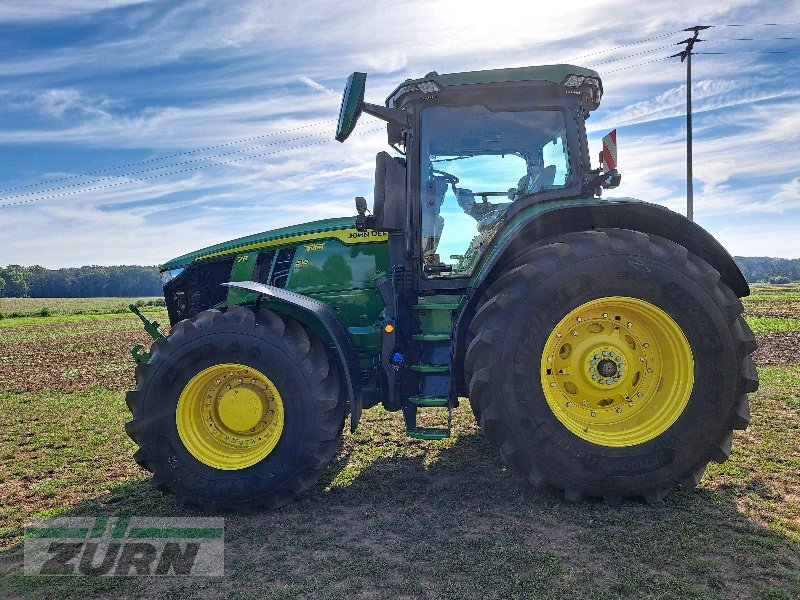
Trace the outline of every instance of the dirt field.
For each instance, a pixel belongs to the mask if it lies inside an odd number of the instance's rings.
[[[0,312],[30,314],[43,311],[61,316],[0,319],[0,472],[0,598],[544,598],[718,598],[797,599],[800,592],[800,287],[757,287],[745,310],[760,343],[756,356],[762,388],[751,396],[752,421],[749,430],[735,433],[732,457],[723,465],[712,465],[696,490],[676,489],[658,506],[629,500],[614,508],[595,500],[571,505],[554,492],[538,491],[508,471],[478,430],[467,405],[455,411],[455,437],[441,442],[414,441],[403,436],[402,417],[379,410],[367,411],[356,434],[346,433],[340,452],[322,480],[310,492],[281,510],[248,516],[226,516],[225,578],[154,578],[27,577],[22,574],[22,528],[27,518],[45,516],[196,516],[154,490],[131,457],[136,446],[124,435],[123,425],[129,418],[123,394],[134,382],[129,346],[148,341],[136,317],[119,314],[91,315],[94,308],[38,305],[21,308],[4,299]],[[166,321],[163,311],[152,307],[154,317]]]

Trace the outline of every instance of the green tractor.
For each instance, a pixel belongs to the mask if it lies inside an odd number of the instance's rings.
[[[756,339],[743,319],[741,299],[750,288],[726,250],[703,228],[660,206],[628,198],[601,199],[601,191],[620,183],[616,169],[592,168],[584,122],[600,103],[603,87],[597,72],[567,64],[426,76],[402,83],[381,106],[364,102],[366,74],[353,73],[344,91],[336,139],[344,142],[363,111],[386,122],[392,154],[377,153],[373,209],[356,197],[356,216],[322,220],[245,237],[186,254],[163,264],[164,293],[172,327],[168,335],[142,316],[154,342],[149,352],[135,347],[137,387],[126,396],[133,418],[125,428],[139,447],[134,459],[152,473],[155,486],[210,511],[279,507],[313,485],[337,452],[347,417],[354,432],[363,409],[379,406],[403,413],[408,437],[432,441],[450,436],[450,413],[467,397],[480,427],[511,469],[538,487],[561,489],[569,501],[594,496],[615,504],[630,496],[657,502],[675,485],[696,486],[709,461],[725,461],[731,450],[732,431],[749,424],[748,394],[759,386],[752,359]],[[416,417],[424,410],[439,427],[421,427]]]

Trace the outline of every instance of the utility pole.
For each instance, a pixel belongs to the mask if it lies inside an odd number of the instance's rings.
[[[692,160],[692,123],[691,72],[691,62],[692,50],[695,43],[705,41],[698,38],[700,31],[712,27],[710,26],[696,26],[684,29],[684,31],[693,32],[693,36],[677,44],[686,44],[686,48],[681,52],[670,57],[680,57],[682,62],[686,61],[687,67],[687,179],[687,216],[688,220],[693,221],[693,183]]]

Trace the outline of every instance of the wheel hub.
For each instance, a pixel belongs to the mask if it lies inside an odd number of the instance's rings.
[[[242,432],[256,427],[264,415],[262,398],[251,383],[227,391],[220,397],[217,408],[220,420],[224,426],[234,431]]]
[[[625,373],[624,369],[626,360],[621,350],[613,346],[602,346],[589,351],[588,355],[585,361],[585,373],[589,380],[594,386],[606,389],[610,386],[616,386],[623,380]]]

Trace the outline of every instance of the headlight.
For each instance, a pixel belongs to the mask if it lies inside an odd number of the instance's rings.
[[[161,271],[161,275],[162,285],[165,285],[180,275],[185,269],[185,267],[182,267],[173,269]]]

